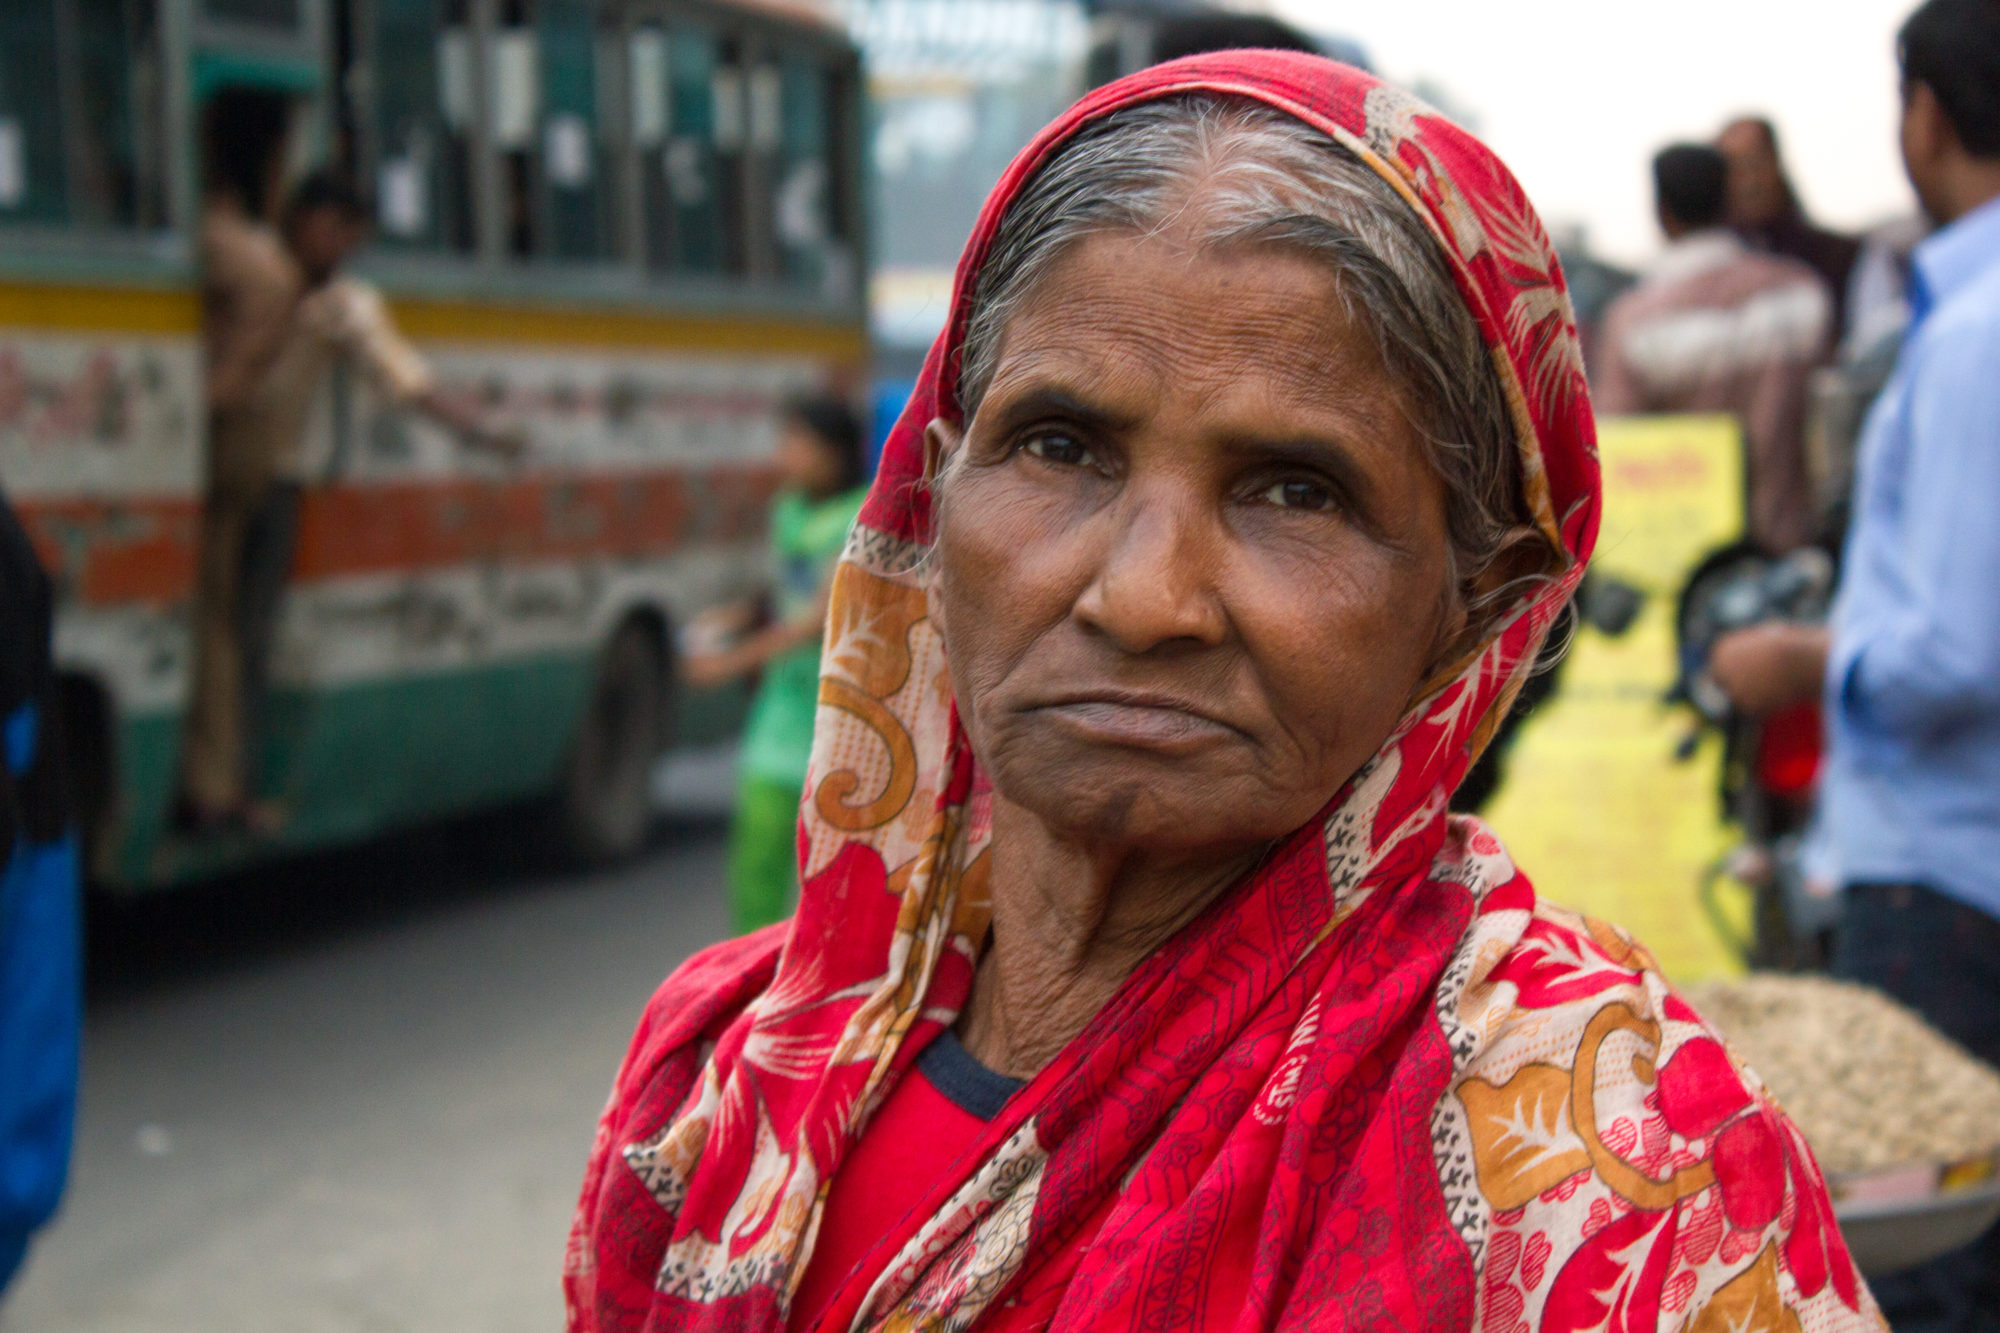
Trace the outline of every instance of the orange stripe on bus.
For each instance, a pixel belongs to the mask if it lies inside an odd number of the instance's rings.
[[[183,599],[192,584],[198,547],[199,503],[191,497],[135,497],[129,500],[77,499],[22,501],[16,508],[61,594],[95,606],[131,603],[159,604]]]
[[[704,472],[651,472],[610,476],[527,478],[493,482],[470,480],[377,487],[344,487],[309,494],[302,512],[295,576],[304,580],[441,567],[488,560],[538,563],[571,558],[661,556],[686,543],[740,539],[758,530],[774,480],[768,472],[718,468]]]
[[[776,479],[769,469],[719,468],[586,476],[568,475],[315,488],[306,494],[301,510],[294,580],[305,583],[354,576],[420,572],[477,563],[539,564],[569,560],[660,558],[688,545],[742,540],[759,531]],[[60,499],[23,502],[19,513],[63,595],[90,606],[167,605],[185,601],[192,588],[199,543],[200,502],[189,496],[152,496],[121,500]]]

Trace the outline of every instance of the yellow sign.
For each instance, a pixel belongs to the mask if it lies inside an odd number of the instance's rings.
[[[1674,749],[1691,727],[1689,712],[1660,702],[1675,678],[1674,604],[1686,576],[1707,553],[1741,535],[1741,449],[1737,425],[1728,416],[1609,419],[1598,424],[1606,508],[1592,568],[1631,584],[1645,593],[1644,607],[1627,632],[1613,640],[1586,626],[1576,636],[1555,697],[1529,718],[1507,759],[1506,778],[1485,814],[1545,898],[1626,926],[1653,950],[1670,977],[1683,982],[1741,970],[1701,908],[1697,889],[1702,872],[1735,840],[1717,804],[1720,745],[1711,737],[1688,763],[1675,762]]]

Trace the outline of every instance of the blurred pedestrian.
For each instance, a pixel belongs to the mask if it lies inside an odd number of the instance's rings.
[[[1833,362],[1815,373],[1811,386],[1806,435],[1807,467],[1815,500],[1814,541],[1832,551],[1843,544],[1851,508],[1856,457],[1867,414],[1892,374],[1909,320],[1909,285],[1914,247],[1930,233],[1929,221],[1916,214],[1887,221],[1866,234],[1847,291],[1847,326]]]
[[[726,638],[726,644],[686,656],[682,679],[700,687],[756,675],[760,677],[741,743],[737,802],[731,833],[728,871],[733,922],[740,933],[783,919],[791,911],[796,881],[795,829],[809,761],[818,700],[821,641],[825,632],[831,574],[866,492],[863,431],[857,416],[843,400],[827,394],[796,399],[786,406],[777,460],[781,484],[770,511],[773,581],[768,595],[769,623],[757,627],[757,603],[725,608],[701,621],[693,638]]]
[[[370,284],[345,272],[348,261],[365,245],[371,232],[369,204],[348,175],[336,169],[321,169],[303,178],[289,194],[280,220],[283,242],[304,280],[304,291],[283,348],[260,389],[272,414],[272,433],[279,446],[282,476],[298,481],[313,481],[314,461],[304,457],[302,445],[308,408],[337,360],[352,362],[390,404],[420,413],[453,433],[460,444],[510,459],[519,453],[524,443],[513,431],[496,427],[483,412],[439,390],[426,360],[398,329],[381,294]]]
[[[1866,360],[1883,344],[1899,343],[1909,320],[1909,291],[1913,250],[1931,231],[1928,219],[1916,214],[1894,218],[1878,226],[1861,238],[1861,247],[1847,289],[1847,323],[1842,337],[1841,358],[1844,362]]]
[[[51,704],[51,588],[25,533],[0,497],[0,1291],[4,1291],[25,1256],[30,1237],[54,1213],[66,1179],[75,1109],[80,999],[78,849],[64,809]]]
[[[203,311],[202,331],[206,398],[213,440],[220,426],[225,437],[288,336],[293,309],[301,289],[301,277],[271,222],[288,143],[290,113],[282,96],[263,90],[227,86],[212,96],[204,111],[204,190],[199,238]]]
[[[1729,224],[1755,248],[1802,261],[1821,276],[1834,300],[1834,330],[1845,331],[1847,286],[1861,247],[1857,239],[1819,227],[1808,218],[1783,165],[1776,127],[1767,117],[1745,116],[1728,123],[1714,142],[1728,164]]]
[[[457,432],[463,442],[512,455],[519,445],[485,426],[478,413],[437,392],[428,364],[396,328],[378,291],[340,270],[368,236],[369,208],[349,180],[336,171],[319,171],[302,180],[287,199],[282,216],[281,255],[297,285],[276,349],[235,405],[213,420],[203,554],[196,597],[196,676],[183,741],[183,819],[198,830],[238,826],[261,834],[275,831],[281,815],[275,805],[251,796],[252,759],[260,737],[275,632],[293,562],[300,500],[316,469],[304,450],[310,412],[335,363],[344,358],[356,365],[388,404],[422,412]]]
[[[1592,390],[1600,413],[1728,412],[1738,417],[1744,437],[1746,535],[1772,553],[1783,553],[1808,539],[1812,502],[1805,471],[1803,437],[1810,373],[1831,349],[1832,321],[1827,287],[1811,269],[1794,260],[1755,252],[1725,226],[1726,166],[1719,152],[1701,145],[1673,145],[1653,160],[1658,219],[1669,245],[1635,286],[1614,300],[1604,316]]]
[[[1723,639],[1715,650],[1712,673],[1741,709],[1761,713],[1823,690],[1830,725],[1821,814],[1845,884],[1845,918],[1835,971],[1888,991],[1988,1063],[2000,1064],[2000,590],[2000,254],[2000,0],[1928,0],[1900,31],[1903,157],[1919,201],[1939,229],[1913,250],[1910,329],[1895,371],[1869,418],[1861,453],[1853,520],[1831,629],[1772,622]],[[1974,1247],[1878,1288],[1897,1331],[2000,1327],[2000,1228]]]
[[[190,627],[194,659],[189,711],[184,722],[177,822],[197,828],[265,823],[263,812],[246,799],[237,699],[241,691],[241,659],[236,647],[240,573],[258,512],[274,475],[258,400],[258,389],[289,336],[304,280],[269,219],[287,148],[289,111],[283,98],[264,90],[230,87],[216,92],[204,112],[204,196],[200,243],[207,423],[206,481]]]

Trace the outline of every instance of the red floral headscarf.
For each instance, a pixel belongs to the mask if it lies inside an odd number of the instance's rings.
[[[1433,233],[1484,336],[1511,409],[1529,517],[1565,559],[1561,574],[1526,596],[1478,651],[1443,675],[1325,810],[1135,972],[1087,1029],[1004,1108],[981,1143],[878,1244],[820,1323],[821,1328],[1150,1328],[1647,1329],[1692,1318],[1690,1327],[1828,1330],[1875,1326],[1805,1145],[1624,935],[1541,904],[1487,828],[1446,814],[1447,798],[1503,712],[1591,552],[1599,517],[1599,471],[1573,316],[1552,247],[1516,181],[1483,145],[1417,101],[1359,71],[1304,54],[1239,52],[1163,64],[1091,94],[1035,139],[994,190],[958,268],[953,314],[895,431],[834,583],[813,759],[798,837],[804,890],[794,922],[702,953],[664,985],[645,1015],[600,1126],[565,1267],[573,1330],[779,1329],[813,1244],[828,1182],[894,1083],[965,1002],[988,925],[989,792],[958,721],[940,640],[926,613],[922,431],[953,404],[969,295],[1003,212],[1025,182],[1081,126],[1134,103],[1187,92],[1249,98],[1289,113],[1350,149],[1395,189]]]

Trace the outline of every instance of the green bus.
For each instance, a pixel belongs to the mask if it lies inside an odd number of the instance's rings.
[[[676,626],[760,584],[779,404],[801,389],[857,387],[867,367],[860,58],[840,28],[800,6],[684,0],[11,0],[0,13],[0,486],[20,511],[57,583],[61,735],[83,815],[93,880],[114,892],[163,887],[253,861],[477,809],[538,799],[574,850],[602,858],[632,851],[643,837],[651,762],[665,745],[729,726],[727,699],[675,697]],[[375,241],[359,266],[431,362],[440,384],[526,436],[525,458],[511,465],[462,450],[429,423],[375,399],[361,377],[335,374],[313,411],[298,549],[273,655],[274,696],[254,764],[258,786],[287,812],[276,836],[180,834],[171,820],[191,656],[188,614],[204,485],[205,429],[196,230],[203,107],[223,88],[278,91],[292,108],[294,167],[341,163],[366,184],[377,209]]]

